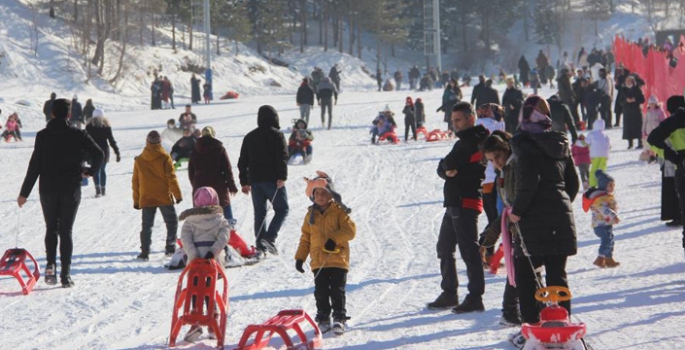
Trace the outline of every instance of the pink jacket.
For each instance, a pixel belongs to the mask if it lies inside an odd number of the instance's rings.
[[[572,147],[572,154],[574,161],[576,165],[591,164],[590,149],[588,144],[581,140],[577,140]]]
[[[8,120],[5,125],[7,131],[11,132],[16,131],[17,127],[17,125],[16,121],[12,120]]]

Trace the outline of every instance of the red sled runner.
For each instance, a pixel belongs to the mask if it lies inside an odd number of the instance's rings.
[[[36,261],[30,253],[24,249],[18,248],[6,250],[0,262],[0,276],[12,276],[18,281],[22,288],[22,293],[27,296],[30,293],[40,277],[40,273],[39,266]],[[31,261],[33,265],[33,271],[30,270],[26,264],[27,260]]]
[[[217,349],[223,349],[225,337],[228,306],[228,287],[227,278],[223,270],[214,259],[193,259],[180,275],[174,304],[169,342],[170,347],[176,347],[176,339],[183,325],[209,326],[217,337]],[[222,289],[218,290],[217,285],[222,285]],[[182,308],[182,315],[178,315]],[[215,313],[219,315],[215,319]],[[205,298],[207,300],[205,309]]]
[[[452,139],[454,138],[452,131],[442,131],[438,129],[435,129],[429,133],[427,138],[426,139],[427,142],[433,142]]]
[[[304,348],[309,349],[316,349],[321,347],[322,343],[322,334],[318,327],[304,310],[283,310],[262,325],[252,325],[248,326],[243,335],[238,346],[235,350],[258,350],[267,347],[274,334],[278,334],[282,339],[288,350],[300,349]],[[315,334],[313,339],[308,340],[300,324],[305,322],[309,323],[314,330]],[[293,343],[293,341],[288,333],[289,330],[294,330],[300,341],[299,343]],[[248,342],[254,334],[254,341],[248,345]]]

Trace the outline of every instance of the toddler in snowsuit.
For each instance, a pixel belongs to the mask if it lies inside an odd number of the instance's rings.
[[[306,194],[314,204],[309,207],[302,226],[302,233],[295,257],[297,271],[304,273],[303,265],[308,256],[311,257],[310,267],[315,279],[315,295],[317,310],[316,320],[322,332],[326,332],[332,328],[337,335],[344,333],[347,316],[345,305],[345,289],[349,264],[350,252],[349,243],[356,235],[356,225],[349,216],[351,210],[344,205],[339,194],[335,191],[331,178],[325,173],[317,171],[317,177],[307,181]],[[333,327],[330,320],[332,310]]]
[[[416,124],[415,108],[411,97],[407,97],[405,106],[403,110],[405,126],[405,142],[409,141],[408,140],[409,130],[411,129],[413,137],[413,140],[417,141]]]
[[[604,131],[605,127],[605,123],[603,119],[600,118],[594,121],[592,131],[588,133],[585,141],[590,147],[591,169],[590,168],[589,187],[597,187],[597,179],[595,175],[597,170],[600,169],[606,172],[609,153],[611,148],[609,136]]]
[[[225,260],[224,249],[228,243],[230,232],[230,226],[223,213],[223,209],[219,204],[219,197],[216,191],[210,187],[201,187],[195,192],[193,200],[194,208],[186,210],[180,214],[179,220],[185,220],[181,233],[181,240],[189,262],[195,259],[215,259],[223,275],[223,265]],[[202,333],[202,327],[193,324],[184,338],[185,341],[194,342]],[[209,327],[209,339],[215,339],[213,328]],[[219,319],[219,314],[215,304],[214,318]],[[191,309],[195,307],[196,300],[192,300]],[[208,298],[204,302],[208,304]]]
[[[372,124],[375,126],[371,129],[372,137],[372,144],[376,144],[376,138],[382,136],[387,133],[393,133],[397,126],[393,116],[395,114],[388,108],[390,107],[386,105],[385,109],[373,120]]]
[[[580,174],[584,190],[587,190],[589,187],[589,171],[591,163],[590,151],[590,147],[585,141],[585,135],[580,134],[577,141],[572,145],[572,154],[574,162],[577,167]]]
[[[2,134],[2,138],[3,138],[5,142],[9,142],[12,137],[16,141],[21,140],[17,133],[20,127],[17,121],[16,117],[16,113],[14,113],[9,116],[7,121],[5,125],[5,129]]]
[[[293,130],[289,139],[289,145],[288,149],[290,157],[292,157],[298,153],[303,153],[303,157],[306,161],[311,155],[313,150],[311,144],[314,139],[313,133],[307,129],[307,122],[303,119],[298,119],[295,123]]]
[[[598,185],[589,189],[583,196],[583,209],[585,212],[592,211],[592,225],[595,233],[601,240],[598,256],[593,264],[601,268],[611,268],[619,266],[621,264],[613,259],[614,242],[613,225],[620,222],[617,212],[617,206],[616,201],[613,195],[615,187],[615,182],[613,178],[602,170],[597,170],[596,175],[598,181]]]

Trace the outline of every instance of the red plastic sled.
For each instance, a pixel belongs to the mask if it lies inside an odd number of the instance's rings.
[[[493,256],[490,263],[489,272],[492,274],[497,274],[498,270],[501,265],[501,262],[504,257],[504,252],[502,244],[500,244],[499,247]]]
[[[383,134],[379,137],[379,142],[387,140],[389,140],[394,144],[400,143],[399,142],[399,140],[395,132],[394,131],[390,131]]]
[[[252,325],[248,326],[243,335],[238,346],[235,350],[256,350],[265,348],[269,343],[274,334],[278,334],[283,340],[288,350],[306,346],[307,349],[318,349],[322,344],[322,337],[321,332],[318,327],[304,310],[285,310],[280,312],[262,325]],[[305,321],[309,323],[315,331],[314,339],[308,340],[300,325]],[[299,338],[300,343],[294,344],[292,339],[288,334],[288,330],[294,330]],[[253,335],[255,335],[254,341],[248,345],[248,342]]]
[[[566,309],[558,305],[558,301],[566,301],[571,300],[571,294],[569,289],[557,286],[551,286],[537,291],[535,296],[538,301],[549,303],[551,304],[540,312],[540,322],[533,324],[523,323],[521,331],[523,336],[527,339],[533,339],[543,344],[562,344],[581,340],[586,335],[586,325],[583,323],[571,323]]]
[[[223,349],[225,337],[228,306],[228,287],[227,278],[223,270],[214,259],[209,260],[203,259],[195,259],[180,273],[174,304],[169,342],[170,347],[176,346],[176,339],[183,325],[195,325],[211,327],[217,336],[217,349]],[[222,291],[217,290],[217,281],[221,275],[223,277],[220,281],[223,287]],[[219,313],[218,323],[214,316],[215,312]],[[204,310],[205,298],[208,299],[206,311]],[[178,316],[182,308],[182,315]],[[186,282],[184,288],[184,278]],[[193,306],[193,297],[195,301]]]
[[[239,98],[239,93],[238,93],[234,91],[228,91],[227,93],[220,98],[220,100],[235,99]]]
[[[435,129],[429,133],[427,138],[426,141],[429,142],[433,142],[445,140],[454,138],[454,136],[452,132],[448,130],[449,131],[442,131],[438,129]]]
[[[416,129],[416,131],[417,135],[422,134],[426,140],[428,140],[430,135],[426,128],[423,126],[422,126]]]
[[[6,250],[0,262],[0,275],[8,276],[12,276],[17,279],[22,288],[22,293],[27,296],[31,291],[40,277],[40,271],[39,266],[36,261],[30,253],[24,249],[18,248]],[[33,273],[26,264],[27,258],[31,260],[34,266]],[[25,276],[26,281],[22,275],[22,271]]]

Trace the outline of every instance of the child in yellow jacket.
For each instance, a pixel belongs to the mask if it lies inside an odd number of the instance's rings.
[[[318,177],[311,180],[305,179],[307,183],[306,195],[315,203],[309,208],[304,221],[299,245],[295,256],[296,268],[299,272],[304,273],[303,264],[309,255],[311,259],[310,266],[315,278],[315,294],[317,310],[316,320],[322,332],[326,332],[331,329],[337,334],[343,334],[345,330],[345,324],[348,319],[345,307],[345,290],[350,256],[349,243],[356,235],[356,225],[349,216],[350,210],[342,202],[340,195],[334,190],[332,181],[329,176],[322,172],[317,172]],[[333,324],[331,327],[331,310],[333,314]]]
[[[617,213],[617,204],[613,194],[615,187],[615,180],[609,175],[600,169],[595,172],[598,185],[589,189],[583,196],[583,208],[585,212],[592,211],[592,225],[595,233],[601,240],[598,256],[593,264],[601,268],[611,268],[619,266],[621,264],[613,259],[614,242],[613,225],[618,224],[620,220]]]

